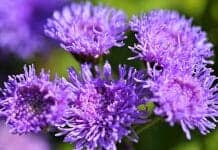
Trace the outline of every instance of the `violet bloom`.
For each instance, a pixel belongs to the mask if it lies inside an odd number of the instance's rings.
[[[71,68],[69,71],[69,75],[73,95],[71,97],[69,109],[66,110],[66,114],[64,118],[65,123],[59,127],[60,131],[59,135],[66,135],[64,141],[66,142],[73,143],[77,150],[88,149],[92,150],[97,148],[111,150],[116,150],[116,142],[120,142],[125,135],[130,139],[136,142],[137,140],[135,133],[131,127],[134,124],[145,123],[147,114],[145,110],[141,111],[136,108],[141,104],[145,104],[144,95],[145,91],[142,87],[142,84],[135,82],[135,80],[144,78],[144,72],[138,72],[131,67],[128,71],[125,67],[119,66],[119,78],[116,80],[113,79],[110,64],[105,63],[103,71],[99,71],[99,68],[96,68],[95,76],[92,74],[90,66],[86,64],[81,66],[81,73],[77,74],[75,70]]]
[[[10,52],[15,54],[22,58],[28,58],[32,56],[36,53],[44,52],[48,51],[50,45],[45,36],[43,30],[43,25],[46,21],[46,18],[52,15],[53,10],[59,8],[64,3],[63,1],[55,0],[12,0],[14,1],[6,0],[2,0],[0,3],[0,50],[6,53]]]
[[[57,12],[59,11],[54,12],[52,19],[48,19],[47,25],[45,27],[45,33],[50,37],[60,41],[62,47],[73,54],[97,58],[102,55],[109,53],[109,49],[114,46],[122,46],[124,45],[122,41],[125,37],[125,31],[127,28],[126,19],[127,19],[125,15],[122,11],[107,7],[102,5],[94,6],[89,2],[85,3],[81,3],[79,4],[73,3],[70,5],[63,8],[62,12]]]
[[[179,123],[186,135],[187,139],[191,139],[190,131],[196,128],[199,129],[200,133],[204,135],[210,132],[210,129],[213,129],[217,126],[215,125],[216,119],[214,118],[218,117],[218,97],[217,90],[218,86],[213,82],[218,78],[210,74],[213,70],[206,68],[199,68],[195,71],[194,75],[186,74],[182,72],[172,72],[168,70],[163,71],[162,74],[152,72],[149,68],[149,73],[152,77],[152,79],[147,81],[147,85],[145,86],[150,86],[151,90],[154,94],[154,98],[151,100],[156,104],[156,108],[154,110],[155,114],[165,117],[167,122],[172,126],[176,123]],[[157,74],[157,76],[153,75]]]
[[[9,76],[9,80],[5,83],[5,87],[2,91],[2,95],[0,103],[0,110],[2,114],[6,117],[6,124],[11,128],[11,132],[20,134],[31,133],[31,132],[36,133],[50,126],[59,122],[62,116],[64,111],[67,104],[67,88],[64,83],[64,79],[56,79],[53,83],[49,79],[49,74],[44,72],[43,69],[38,77],[33,66],[26,67],[25,65],[24,70],[24,74]]]
[[[40,136],[26,135],[21,135],[23,136],[18,135],[14,135],[10,133],[9,132],[2,124],[0,127],[0,134],[1,132],[0,141],[0,149],[3,150],[51,150],[51,148],[47,140],[44,138]]]
[[[177,67],[175,68],[180,69],[192,71],[194,69],[191,67],[197,64],[208,63],[212,63],[212,61],[205,60],[213,55],[213,52],[211,50],[212,44],[207,41],[207,37],[205,32],[201,31],[201,27],[192,26],[192,19],[187,19],[183,16],[180,16],[178,12],[166,10],[154,10],[146,14],[143,14],[139,17],[134,16],[130,24],[132,31],[136,32],[136,37],[139,43],[130,49],[138,55],[133,58],[139,58],[142,60],[149,62],[154,62],[165,68],[169,66],[172,68],[172,66]]]

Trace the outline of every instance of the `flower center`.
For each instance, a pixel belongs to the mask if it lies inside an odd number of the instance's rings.
[[[40,88],[37,86],[32,86],[30,87],[22,87],[18,89],[18,94],[20,102],[22,105],[26,105],[27,108],[28,106],[29,111],[31,111],[37,114],[39,114],[48,110],[48,108],[54,105],[54,99],[50,97],[46,98],[44,97],[49,93],[47,92],[49,91],[45,90],[40,91]]]
[[[81,114],[82,112],[84,115],[85,116],[89,118],[89,119],[98,117],[99,113],[99,111],[101,108],[101,102],[103,101],[102,96],[96,89],[93,84],[86,84],[85,86],[84,84],[85,89],[79,92],[76,106],[79,110]]]

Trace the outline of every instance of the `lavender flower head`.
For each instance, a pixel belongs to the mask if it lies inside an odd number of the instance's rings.
[[[65,108],[67,104],[67,97],[66,88],[64,84],[64,79],[56,79],[53,83],[49,79],[49,74],[44,72],[43,69],[38,77],[33,66],[26,67],[25,65],[24,70],[24,74],[9,76],[9,80],[5,83],[5,87],[2,91],[2,97],[0,103],[0,110],[2,114],[6,117],[6,121],[7,125],[11,128],[11,132],[20,134],[31,133],[31,132],[36,133],[50,126],[59,122],[63,114]]]
[[[6,53],[11,52],[16,54],[22,58],[29,58],[34,54],[38,52],[46,52],[45,50],[49,49],[50,45],[43,33],[43,25],[46,21],[46,18],[52,15],[53,10],[59,8],[65,2],[57,0],[16,0],[10,1],[6,0],[2,0],[0,4],[0,50]]]
[[[70,52],[74,54],[80,55],[97,58],[102,55],[109,53],[109,49],[114,46],[122,46],[124,45],[122,41],[125,37],[124,33],[127,28],[126,19],[127,19],[125,15],[122,11],[100,5],[98,6],[94,6],[89,2],[79,4],[73,3],[69,6],[63,8],[62,12],[57,12],[59,11],[54,12],[52,19],[48,19],[47,24],[45,27],[45,32],[48,36],[57,40],[61,42],[61,47]]]
[[[123,137],[128,136],[132,141],[137,141],[135,133],[131,127],[133,124],[144,123],[147,115],[144,110],[142,111],[137,109],[138,106],[145,103],[144,96],[144,90],[141,84],[135,83],[135,78],[140,79],[144,78],[144,74],[142,72],[138,72],[132,68],[126,71],[126,67],[119,67],[119,79],[115,80],[113,79],[110,65],[107,62],[104,66],[103,72],[98,69],[100,68],[96,68],[96,77],[92,74],[90,66],[86,64],[81,66],[81,73],[77,74],[75,70],[71,68],[69,71],[69,75],[73,96],[71,97],[69,109],[66,110],[66,114],[64,118],[65,123],[59,127],[60,131],[59,135],[66,135],[64,140],[67,142],[73,143],[76,149],[80,150],[84,149],[88,149],[92,150],[97,148],[111,150],[116,150],[116,142],[120,142]]]
[[[156,114],[161,116],[166,117],[166,121],[172,126],[176,123],[179,123],[186,135],[187,139],[191,139],[190,131],[196,128],[199,129],[200,133],[204,135],[210,132],[210,129],[213,129],[217,126],[215,125],[216,119],[215,119],[218,115],[218,103],[217,84],[214,84],[214,82],[217,78],[215,76],[211,75],[212,69],[204,68],[196,70],[195,75],[185,74],[182,72],[178,72],[176,73],[169,70],[165,70],[162,75],[154,76],[154,72],[152,76],[152,80],[147,81],[147,86],[151,86],[151,90],[154,94],[154,98],[151,100],[157,105],[154,111]],[[149,70],[150,74],[153,72]]]
[[[200,27],[192,26],[192,19],[187,19],[183,16],[180,16],[178,12],[166,10],[154,10],[146,14],[143,14],[139,17],[134,16],[130,24],[132,31],[136,31],[136,37],[139,43],[130,49],[138,55],[132,58],[139,58],[142,60],[149,62],[154,62],[165,68],[169,66],[171,67],[173,66],[179,69],[188,70],[193,70],[192,66],[196,64],[209,63],[213,62],[206,60],[214,54],[211,50],[212,44],[207,41],[206,33],[202,31]]]
[[[8,129],[1,125],[0,128],[0,134],[1,132],[0,141],[0,149],[3,150],[51,150],[50,146],[48,142],[44,137],[34,135],[21,135],[23,136],[16,135],[9,133]]]

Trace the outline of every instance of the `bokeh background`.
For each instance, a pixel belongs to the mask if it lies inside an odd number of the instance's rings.
[[[171,9],[179,11],[180,13],[193,18],[193,23],[202,27],[208,34],[209,41],[214,44],[215,58],[214,56],[215,64],[213,67],[217,76],[218,74],[218,68],[216,67],[218,62],[218,0],[92,0],[94,4],[102,3],[118,9],[122,9],[131,18],[132,15],[137,15],[143,12],[147,12],[153,9]],[[139,136],[139,143],[130,145],[129,149],[144,150],[218,150],[218,129],[205,136],[200,135],[197,131],[192,132],[192,140],[190,141],[186,140],[185,136],[179,126],[170,127],[167,123],[162,122],[155,125],[142,132]],[[22,59],[13,54],[0,54],[0,83],[3,84],[3,81],[7,80],[7,75],[19,73],[22,72],[23,64],[35,64],[39,71],[41,67],[51,70],[52,75],[56,73],[61,76],[67,76],[67,67],[72,66],[79,70],[79,63],[69,54],[62,49],[56,47],[49,54],[45,55],[37,54],[30,58],[26,59]],[[136,41],[132,32],[127,32],[128,38],[125,40],[126,46],[119,48],[112,48],[110,54],[104,58],[110,61],[116,72],[118,64],[127,64],[138,68],[143,67],[142,63],[136,60],[128,61],[127,58],[133,55],[128,48],[128,45],[132,45]],[[51,145],[51,150],[72,150],[72,145],[62,143],[61,138],[55,138],[51,135],[46,135],[47,138]],[[125,143],[118,145],[119,149],[128,149]]]

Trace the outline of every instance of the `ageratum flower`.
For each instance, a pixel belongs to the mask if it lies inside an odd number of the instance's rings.
[[[9,76],[9,80],[5,83],[5,87],[2,91],[2,95],[0,103],[0,110],[2,114],[6,117],[6,121],[7,125],[11,128],[11,132],[20,134],[31,133],[31,132],[36,133],[50,126],[59,122],[62,116],[67,103],[67,91],[66,93],[67,87],[64,83],[64,79],[56,79],[53,83],[49,79],[49,74],[44,72],[43,69],[38,77],[33,66],[26,67],[25,65],[24,70],[24,74]]]
[[[180,72],[175,73],[168,70],[165,70],[162,74],[157,76],[153,76],[152,80],[146,82],[151,88],[151,90],[154,94],[154,98],[151,100],[156,104],[156,108],[154,110],[155,114],[161,116],[166,117],[166,121],[172,126],[176,123],[179,123],[186,135],[187,139],[191,139],[190,131],[196,128],[199,129],[200,133],[204,135],[210,132],[210,129],[214,129],[216,127],[215,123],[216,121],[215,117],[218,117],[218,97],[217,90],[218,86],[214,82],[217,78],[211,74],[211,69],[205,68],[200,68],[202,69],[197,69],[193,75],[187,74]]]
[[[66,112],[64,119],[65,123],[59,127],[60,131],[59,135],[66,135],[64,141],[66,142],[73,143],[76,149],[80,150],[84,149],[88,149],[92,150],[97,148],[111,150],[116,150],[116,142],[120,142],[123,137],[127,136],[134,141],[137,141],[137,137],[134,136],[135,133],[131,127],[133,124],[144,123],[146,120],[146,113],[137,109],[138,106],[145,103],[144,94],[144,90],[141,84],[136,83],[135,80],[144,78],[144,74],[142,72],[138,72],[131,67],[128,71],[125,67],[119,66],[119,79],[115,80],[112,76],[111,67],[108,63],[106,63],[102,72],[97,67],[95,76],[92,74],[90,66],[86,64],[81,66],[81,73],[77,74],[75,70],[71,68],[69,71],[69,75],[73,95],[70,100],[70,105]]]
[[[1,132],[0,141],[0,145],[1,150],[51,150],[51,147],[46,139],[46,138],[40,136],[32,135],[25,135],[19,136],[21,135],[16,135],[9,133],[8,129],[3,126],[2,123],[3,122],[0,122],[1,126],[0,127],[0,134]]]
[[[43,26],[45,23],[47,17],[51,16],[54,9],[58,9],[65,2],[57,0],[15,0],[11,1],[5,0],[1,0],[0,7],[0,50],[5,53],[11,52],[22,58],[28,58],[32,56],[36,53],[47,52],[51,45],[49,43],[44,35]]]
[[[143,14],[139,17],[134,16],[130,24],[132,31],[136,32],[136,37],[139,43],[130,49],[138,55],[132,58],[139,58],[142,60],[149,62],[154,62],[165,68],[169,66],[172,68],[173,66],[179,69],[188,70],[193,70],[192,66],[199,64],[206,63],[211,63],[213,62],[206,60],[214,54],[211,50],[212,44],[207,41],[206,33],[202,31],[200,27],[192,26],[192,19],[187,19],[183,16],[180,16],[178,12],[166,10],[154,10],[146,14]]]
[[[62,47],[66,50],[74,54],[91,57],[97,58],[102,55],[109,53],[109,49],[114,46],[123,46],[122,40],[125,38],[124,33],[127,28],[126,21],[126,16],[122,11],[100,5],[98,6],[94,6],[89,2],[85,3],[81,3],[79,4],[73,3],[69,6],[64,7],[62,12],[57,12],[59,11],[54,12],[52,19],[48,19],[47,24],[45,27],[45,34],[52,38],[56,39],[56,40],[60,41]]]

